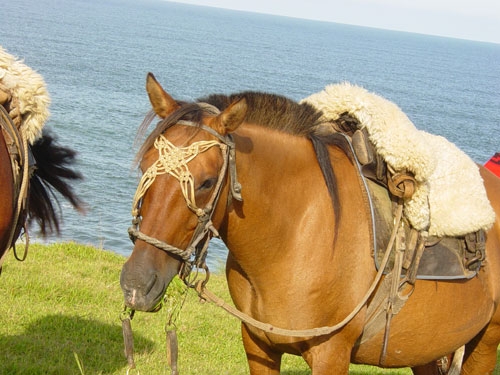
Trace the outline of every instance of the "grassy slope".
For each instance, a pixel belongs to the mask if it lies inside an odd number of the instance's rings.
[[[61,243],[52,245],[31,245],[27,260],[23,263],[15,261],[11,253],[7,258],[0,280],[0,374],[80,374],[75,354],[83,364],[85,374],[126,374],[127,364],[123,354],[123,341],[119,316],[123,307],[122,296],[119,284],[119,275],[124,257],[105,251],[72,243]],[[239,322],[219,308],[207,303],[199,303],[194,291],[189,291],[177,323],[179,342],[179,367],[181,374],[248,374],[245,355],[241,344]],[[164,308],[157,314],[137,313],[132,321],[135,344],[135,361],[140,374],[169,374],[165,353],[165,327],[168,309]],[[289,375],[300,375],[311,374],[307,366],[299,357],[285,356],[281,373]],[[351,366],[351,375],[373,374],[410,374],[409,370],[381,370],[365,366]],[[212,276],[208,287],[218,295],[230,301],[223,276]]]

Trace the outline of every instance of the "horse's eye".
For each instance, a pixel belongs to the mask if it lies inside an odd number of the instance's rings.
[[[198,190],[206,190],[210,189],[214,186],[216,182],[216,178],[211,178],[206,180],[199,186]]]

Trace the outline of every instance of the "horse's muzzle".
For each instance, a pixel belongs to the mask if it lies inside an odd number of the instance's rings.
[[[160,310],[162,301],[166,288],[166,286],[161,277],[160,277],[155,273],[141,274],[139,278],[129,272],[125,264],[122,270],[120,278],[120,282],[124,297],[125,305],[130,308],[138,311],[153,312]]]

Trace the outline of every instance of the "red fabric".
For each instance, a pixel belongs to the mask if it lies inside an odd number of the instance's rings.
[[[486,162],[485,167],[491,171],[495,174],[500,177],[500,153],[496,153],[490,160]]]

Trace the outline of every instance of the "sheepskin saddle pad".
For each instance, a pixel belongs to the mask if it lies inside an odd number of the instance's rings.
[[[42,76],[23,63],[23,62],[7,52],[0,45],[0,91],[10,97],[10,114],[15,113],[21,119],[20,124],[16,124],[19,130],[25,137],[29,144],[33,144],[37,139],[41,137],[43,127],[49,116],[50,97],[47,91],[45,82]]]
[[[323,119],[326,128],[344,115],[357,120],[359,129],[365,131],[376,152],[394,172],[411,173],[416,181],[415,193],[404,202],[404,215],[415,230],[428,232],[430,236],[443,237],[455,237],[483,230],[487,230],[494,224],[495,214],[488,199],[478,167],[468,156],[444,138],[417,129],[411,121],[397,105],[361,87],[345,83],[328,85],[325,89],[302,100],[323,112]],[[338,131],[337,127],[330,131]]]

